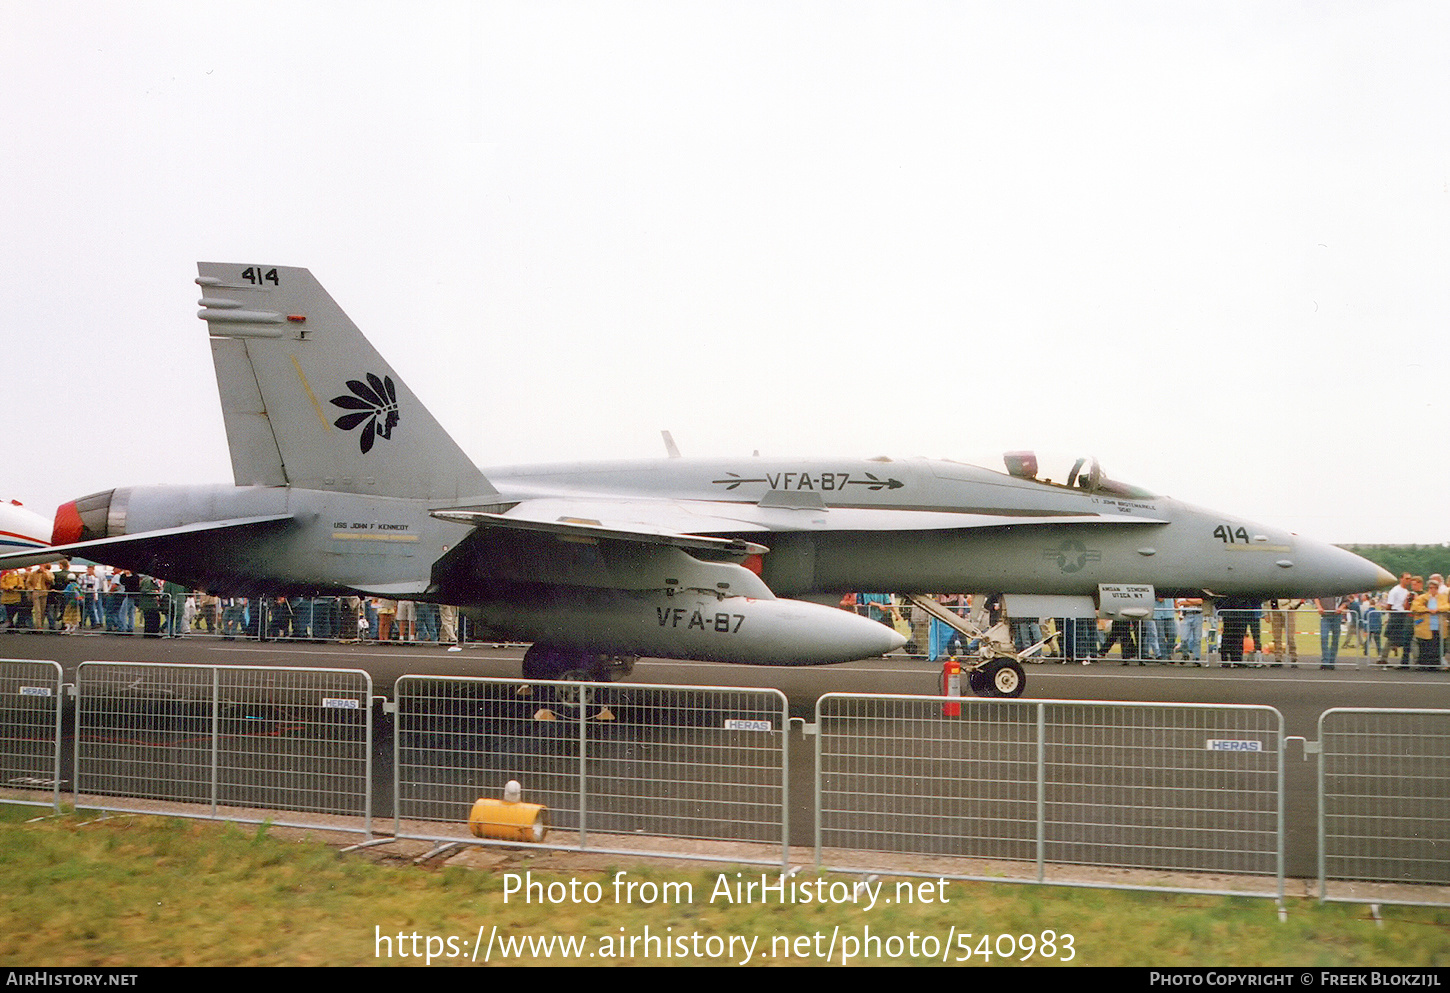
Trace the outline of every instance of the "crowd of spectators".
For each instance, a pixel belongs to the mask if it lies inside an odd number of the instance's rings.
[[[127,571],[87,566],[84,572],[73,571],[67,561],[57,567],[43,566],[0,572],[0,630],[6,632],[103,633],[169,637],[204,634],[230,639],[376,641],[451,643],[459,640],[461,620],[456,607],[429,603],[358,597],[219,597]]]
[[[1359,649],[1370,665],[1437,669],[1449,666],[1445,625],[1450,616],[1450,599],[1440,574],[1426,578],[1405,574],[1391,591],[1309,599],[1276,599],[1249,606],[1217,607],[1201,598],[1158,598],[1151,618],[1137,619],[1006,617],[1015,650],[1034,658],[1063,662],[1103,662],[1115,647],[1121,662],[1203,665],[1214,659],[1227,666],[1299,666],[1301,640],[1322,669],[1335,668],[1341,650]],[[975,651],[955,628],[912,607],[908,601],[881,594],[863,594],[844,597],[841,605],[893,626],[910,640],[906,650],[934,661]],[[951,594],[934,598],[962,617],[969,613],[971,597]]]

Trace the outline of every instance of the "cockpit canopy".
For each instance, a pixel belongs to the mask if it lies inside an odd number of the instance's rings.
[[[1103,472],[1098,460],[1092,457],[1062,458],[1054,456],[1043,459],[1045,465],[1040,468],[1037,454],[1032,451],[1006,452],[1003,457],[1009,476],[1043,484],[1108,495],[1144,499],[1152,498],[1157,495],[1144,488],[1110,479]]]

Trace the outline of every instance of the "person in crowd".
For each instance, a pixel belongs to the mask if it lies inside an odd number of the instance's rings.
[[[265,602],[267,609],[267,637],[271,640],[287,640],[292,637],[293,609],[291,601],[286,597],[276,597]]]
[[[361,608],[362,599],[357,597],[343,597],[338,600],[337,636],[340,641],[348,644],[366,636],[366,623]]]
[[[1385,598],[1386,619],[1384,639],[1377,664],[1387,666],[1390,650],[1397,647],[1401,652],[1401,666],[1408,666],[1408,640],[1412,635],[1412,626],[1409,615],[1411,576],[1409,572],[1403,572],[1398,584],[1389,591]]]
[[[1183,624],[1182,637],[1182,647],[1183,661],[1201,664],[1202,656],[1203,612],[1203,598],[1178,598],[1177,607],[1181,611]]]
[[[1161,640],[1161,630],[1156,618],[1150,617],[1139,623],[1139,630],[1141,634],[1141,647],[1143,660],[1160,660],[1164,657]]]
[[[889,594],[869,593],[855,594],[855,612],[890,627],[891,620],[887,612],[892,600]]]
[[[1159,658],[1171,663],[1179,641],[1176,605],[1173,598],[1161,597],[1155,600],[1153,622],[1157,627],[1161,647]]]
[[[965,653],[966,648],[961,633],[955,628],[933,617],[930,621],[928,635],[928,661],[935,661]],[[967,597],[957,594],[939,595],[935,597],[943,606],[959,616],[966,616],[969,609],[969,602]]]
[[[1044,627],[1043,619],[1039,617],[1030,617],[1022,618],[1020,626],[1016,626],[1016,631],[1022,636],[1023,640],[1019,650],[1025,651],[1039,645],[1036,655],[1041,657],[1049,652],[1045,643],[1048,633]],[[909,614],[910,608],[906,607]]]
[[[120,624],[120,632],[128,634],[135,633],[135,616],[141,592],[141,577],[130,570],[121,570],[120,579],[121,590],[123,594],[118,613]]]
[[[1341,648],[1348,650],[1360,644],[1361,637],[1362,615],[1359,596],[1344,597],[1345,608],[1342,615],[1344,622]]]
[[[69,579],[59,597],[62,603],[61,631],[66,634],[76,633],[80,630],[82,619],[83,596],[81,591],[80,578],[77,574],[68,571]]]
[[[1415,598],[1411,608],[1417,649],[1417,662],[1420,669],[1425,670],[1439,669],[1441,663],[1441,645],[1444,637],[1446,620],[1450,615],[1450,598],[1443,592],[1437,577],[1432,575],[1425,585],[1425,590]]]
[[[345,604],[343,598],[327,597],[318,601],[314,614],[314,625],[313,636],[317,638],[330,639],[341,636]],[[355,610],[350,616],[355,620]]]
[[[1442,595],[1450,595],[1450,586],[1447,585],[1442,575],[1437,573],[1431,575],[1430,579],[1436,582]],[[1450,638],[1446,638],[1446,632],[1442,631],[1441,644],[1441,660],[1442,664],[1450,661],[1446,659],[1445,654],[1447,647],[1447,642],[1450,642]]]
[[[121,609],[122,593],[121,578],[118,571],[113,570],[102,579],[102,605],[105,630],[110,633],[119,633],[121,629]]]
[[[392,630],[397,614],[398,605],[396,601],[381,599],[377,600],[378,632],[377,640],[385,642],[391,640]]]
[[[30,591],[32,625],[34,630],[39,631],[45,630],[50,591],[53,585],[53,574],[47,566],[34,566],[27,576],[27,585]]]
[[[1141,660],[1138,647],[1135,641],[1132,622],[1119,617],[1111,622],[1107,636],[1097,654],[1105,659],[1113,647],[1119,645],[1122,664],[1127,665],[1134,658]]]
[[[1242,667],[1245,663],[1245,640],[1250,624],[1250,611],[1244,608],[1245,601],[1225,600],[1216,613],[1220,619],[1221,628],[1220,653],[1221,664],[1234,667]]]
[[[298,639],[309,639],[312,635],[314,601],[307,597],[296,596],[287,599],[287,614],[289,619],[287,637]]]
[[[231,597],[224,600],[222,606],[222,632],[225,640],[234,640],[239,635],[244,634],[246,627],[246,620],[247,600],[243,598]]]
[[[89,565],[79,581],[84,603],[82,625],[93,630],[101,629],[104,625],[104,616],[102,611],[101,596],[103,588],[102,577],[97,573],[95,565]]]
[[[1086,665],[1098,657],[1098,629],[1097,620],[1093,617],[1065,617],[1057,621],[1061,635],[1063,656],[1066,662],[1081,662]]]
[[[1365,637],[1363,653],[1366,657],[1370,656],[1372,644],[1376,657],[1382,649],[1384,619],[1385,615],[1382,606],[1382,601],[1378,598],[1371,596],[1365,601],[1364,624]]]
[[[403,642],[414,642],[416,638],[416,620],[417,614],[415,601],[397,601],[396,610],[396,623],[398,631],[398,641]]]
[[[1288,663],[1291,668],[1298,666],[1296,613],[1302,601],[1278,597],[1267,602],[1265,606],[1269,613],[1271,636],[1274,644],[1273,667],[1282,667],[1287,651]]]
[[[1318,597],[1315,602],[1321,620],[1321,669],[1334,669],[1338,652],[1342,619],[1347,609],[1347,603],[1344,597]]]
[[[58,630],[63,628],[62,616],[65,604],[65,598],[62,594],[73,578],[69,561],[62,559],[53,571],[49,565],[40,567],[50,573],[51,588],[54,592],[48,599],[46,614],[46,629],[51,630]]]
[[[137,603],[143,618],[143,633],[146,638],[161,638],[162,616],[162,587],[159,581],[149,576],[142,576],[139,580],[139,595]]]
[[[7,632],[16,632],[24,626],[29,614],[24,570],[14,569],[0,573],[0,616],[5,621]]]
[[[439,620],[440,616],[438,604],[429,602],[418,602],[416,606],[417,626],[417,640],[425,642],[437,642],[439,635]]]
[[[219,598],[204,591],[199,591],[196,598],[199,621],[198,629],[204,626],[208,634],[216,634],[218,630],[220,617],[219,611],[220,603]]]
[[[160,603],[165,620],[166,634],[170,637],[181,637],[189,633],[190,619],[187,615],[188,591],[184,585],[167,580],[163,582]]]

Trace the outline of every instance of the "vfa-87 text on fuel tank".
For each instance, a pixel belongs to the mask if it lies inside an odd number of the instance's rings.
[[[709,615],[698,609],[691,611],[681,608],[655,607],[659,626],[663,628],[680,628],[687,612],[690,616],[683,626],[687,629],[713,630],[718,633],[737,633],[743,625],[744,615],[736,613],[719,612]]]

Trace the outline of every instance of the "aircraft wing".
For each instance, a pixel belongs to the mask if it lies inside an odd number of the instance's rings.
[[[669,525],[686,525],[701,531],[766,530],[732,521],[712,521],[690,513],[675,501],[583,501],[543,499],[522,502],[505,514],[455,509],[434,510],[432,517],[473,526],[475,530],[434,564],[434,578],[442,580],[459,569],[487,582],[540,583],[615,590],[702,589],[773,601],[774,595],[756,573],[734,562],[769,550],[748,540],[674,530]],[[704,561],[689,552],[712,552],[728,561]]]
[[[555,504],[561,501],[531,501],[525,514],[502,514],[467,511],[434,511],[431,516],[442,520],[472,525],[478,528],[496,528],[550,534],[563,540],[591,541],[609,539],[700,550],[760,554],[769,550],[765,547],[746,541],[683,533],[636,519],[632,515],[615,510],[615,516],[606,520],[581,515],[599,511],[600,507],[541,507],[534,504]],[[731,530],[745,529],[737,522],[728,522]],[[699,518],[685,523],[700,524]]]
[[[159,550],[178,541],[184,541],[205,533],[226,532],[234,534],[242,531],[280,525],[293,519],[291,514],[281,514],[197,523],[173,528],[96,539],[0,556],[0,569],[18,568],[48,563],[71,558],[84,558],[109,564],[111,559],[120,556],[127,558]]]

